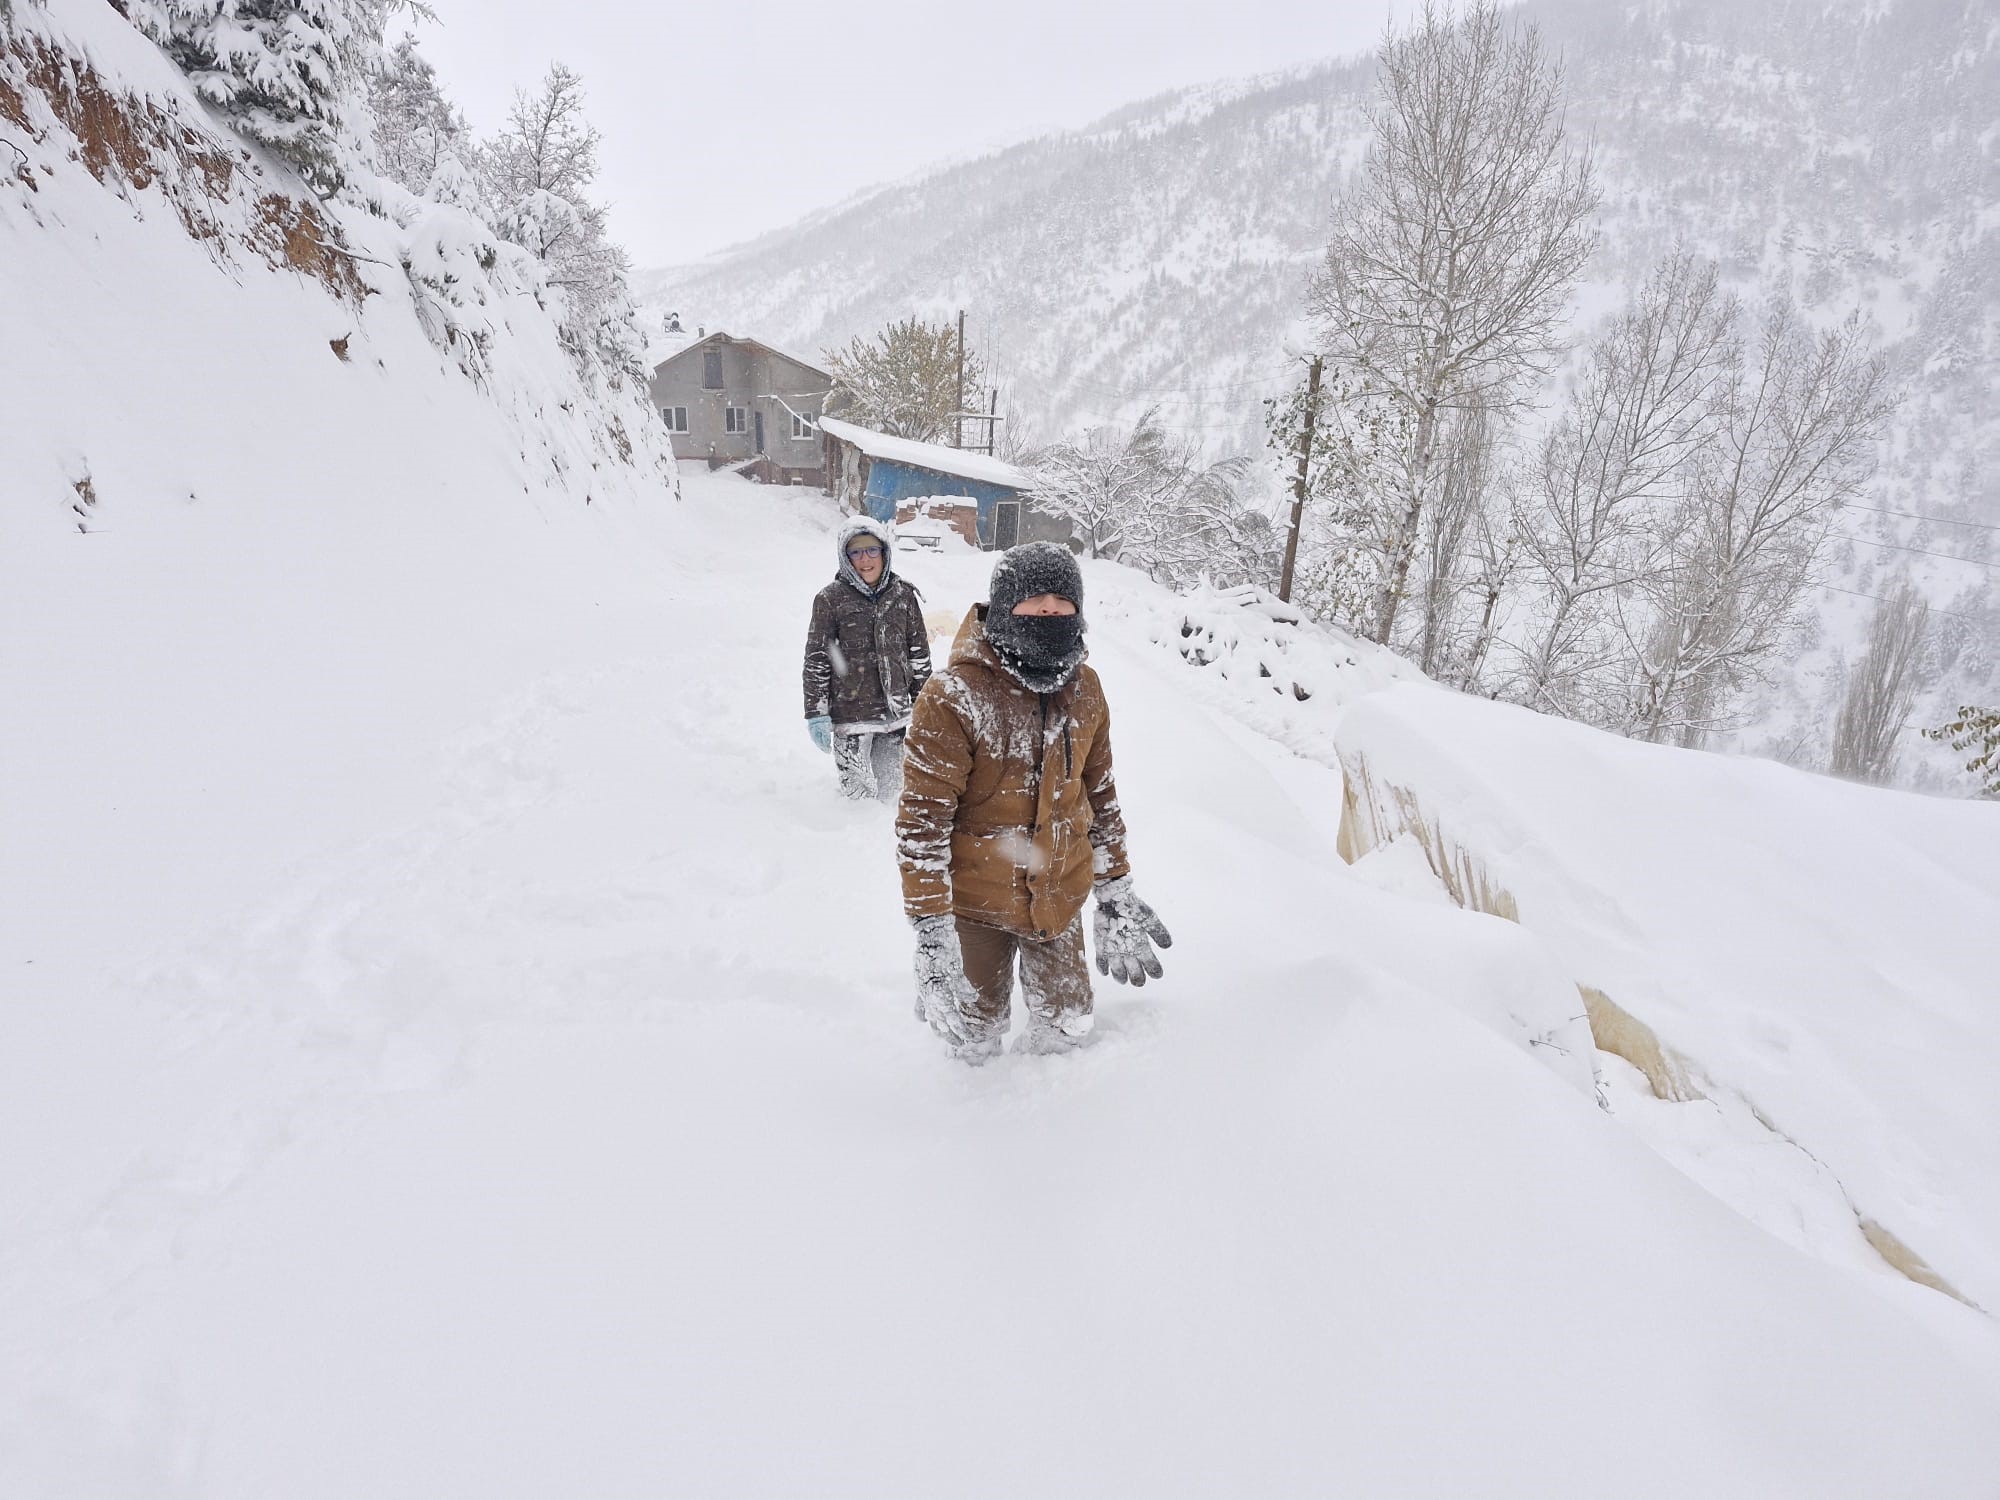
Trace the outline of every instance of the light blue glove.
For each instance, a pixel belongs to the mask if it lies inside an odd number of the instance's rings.
[[[824,753],[830,753],[832,749],[831,719],[829,715],[820,715],[807,718],[806,725],[815,745]]]

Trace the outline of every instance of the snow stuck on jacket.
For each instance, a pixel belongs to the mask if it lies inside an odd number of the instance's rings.
[[[684,497],[594,453],[573,367],[519,296],[474,378],[434,343],[396,283],[359,303],[312,274],[190,235],[160,186],[100,183],[38,114],[29,189],[0,181],[0,702],[0,1495],[1107,1495],[1990,1497],[2000,1360],[1991,1318],[1894,1270],[1856,1225],[1868,1217],[1968,1299],[1992,1307],[1990,919],[1996,836],[1988,810],[1841,787],[1757,764],[1646,749],[1456,698],[1356,642],[1288,627],[1266,600],[1173,596],[1113,565],[1085,565],[1138,892],[1175,933],[1161,982],[1099,993],[1099,1042],[1082,1054],[957,1067],[910,1014],[911,962],[886,809],[844,802],[798,721],[799,637],[836,518],[818,498],[690,471]],[[14,10],[165,111],[192,102],[103,6]],[[1599,988],[1687,1062],[1704,1098],[1669,1104],[1592,1042],[1578,983]],[[943,613],[982,598],[989,558],[903,553],[896,560]],[[1345,755],[1371,767],[1384,841],[1350,867],[1340,854]],[[1522,918],[1503,922],[1445,897],[1477,862]],[[398,229],[331,209],[350,250],[396,263]]]

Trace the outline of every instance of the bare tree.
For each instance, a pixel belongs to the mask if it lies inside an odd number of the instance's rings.
[[[1334,233],[1309,298],[1328,360],[1401,410],[1407,434],[1390,490],[1374,498],[1386,511],[1386,561],[1374,600],[1372,635],[1390,641],[1422,535],[1423,518],[1445,479],[1441,457],[1452,413],[1478,408],[1500,418],[1524,400],[1561,351],[1564,305],[1594,243],[1589,221],[1598,199],[1588,155],[1565,145],[1561,71],[1530,24],[1503,21],[1493,0],[1474,0],[1462,14],[1449,15],[1428,4],[1411,31],[1387,36],[1379,52],[1379,98],[1372,114],[1373,137],[1359,187],[1336,211]]]
[[[1093,556],[1110,556],[1142,568],[1169,586],[1187,586],[1204,578],[1223,584],[1253,582],[1267,587],[1273,582],[1279,537],[1269,518],[1243,504],[1240,492],[1250,461],[1241,457],[1208,463],[1197,441],[1169,434],[1154,407],[1128,432],[1101,427],[1043,450],[1034,460],[1036,508],[1070,520]]]
[[[1468,646],[1463,650],[1457,674],[1458,685],[1469,691],[1479,688],[1502,625],[1502,603],[1507,597],[1522,560],[1519,528],[1511,521],[1512,505],[1482,505],[1475,514],[1469,559],[1470,572],[1465,586],[1478,612]]]
[[[620,362],[628,356],[629,304],[625,289],[630,264],[627,252],[608,238],[608,206],[589,196],[597,175],[600,134],[584,115],[585,92],[581,76],[559,62],[551,67],[536,92],[517,91],[506,126],[481,156],[500,235],[530,251],[547,265],[550,284],[562,289],[567,305],[562,323],[568,337],[604,344],[613,330],[621,335],[616,353]]]
[[[958,331],[950,324],[928,324],[914,317],[890,325],[869,341],[856,336],[843,351],[823,351],[834,385],[824,406],[827,413],[893,436],[926,442],[943,442],[951,435],[960,400]],[[978,389],[984,381],[984,362],[975,350],[964,351],[964,378],[968,389]]]
[[[1890,781],[1901,735],[1913,707],[1919,684],[1918,664],[1926,630],[1927,610],[1917,589],[1904,583],[1878,604],[1871,621],[1867,647],[1849,677],[1834,728],[1829,768],[1834,775],[1881,785]]]
[[[1874,468],[1874,444],[1894,406],[1883,361],[1869,351],[1858,317],[1815,336],[1789,301],[1781,297],[1766,310],[1752,362],[1731,372],[1714,435],[1688,467],[1686,492],[1664,522],[1662,564],[1634,585],[1634,609],[1621,608],[1620,626],[1633,663],[1622,729],[1645,738],[1698,745],[1711,728],[1722,727],[1737,691],[1757,677],[1790,632],[1835,506],[1857,493]]]
[[[1582,370],[1561,411],[1522,465],[1516,499],[1516,528],[1539,599],[1511,693],[1531,706],[1597,722],[1607,715],[1602,696],[1619,652],[1609,595],[1641,580],[1659,564],[1658,512],[1673,496],[1685,470],[1715,431],[1731,366],[1741,357],[1734,330],[1740,315],[1736,299],[1719,290],[1715,263],[1676,250],[1592,341]]]
[[[1446,425],[1439,451],[1440,479],[1434,500],[1422,516],[1415,594],[1420,609],[1415,657],[1427,676],[1462,680],[1470,651],[1464,638],[1464,607],[1475,586],[1470,568],[1486,572],[1470,546],[1476,539],[1491,543],[1494,528],[1488,512],[1494,469],[1494,423],[1482,407],[1456,410]]]
[[[1070,521],[1092,557],[1114,556],[1119,542],[1157,487],[1167,441],[1156,407],[1148,410],[1128,434],[1097,426],[1077,438],[1063,440],[1037,453],[1031,460],[1037,509]]]

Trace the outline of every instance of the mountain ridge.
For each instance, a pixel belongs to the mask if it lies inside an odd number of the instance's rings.
[[[1604,193],[1600,246],[1574,302],[1579,334],[1677,243],[1711,256],[1746,303],[1783,291],[1824,324],[1856,311],[1873,323],[1905,394],[1865,505],[1841,516],[1816,614],[1802,630],[1796,663],[1742,746],[1810,761],[1816,723],[1829,720],[1871,600],[1908,577],[1935,610],[1927,714],[1949,696],[2000,691],[2000,612],[1988,597],[2000,511],[2000,429],[1982,394],[2000,384],[2000,283],[1991,238],[2000,221],[2000,30],[1960,0],[1906,0],[1890,6],[1790,3],[1743,14],[1718,0],[1666,0],[1613,12],[1575,0],[1550,0],[1522,9],[1566,60],[1572,137],[1591,140]],[[1372,59],[1338,57],[1283,74],[1200,85],[1122,106],[1081,131],[1052,134],[890,184],[702,265],[647,273],[640,283],[649,306],[815,355],[912,313],[940,320],[968,308],[970,336],[1000,380],[1009,442],[1024,449],[1096,423],[1126,425],[1157,404],[1167,427],[1199,436],[1212,453],[1263,451],[1264,402],[1297,378],[1290,354],[1306,342],[1303,289],[1323,250],[1331,211],[1366,151]],[[1916,784],[1950,786],[1951,766],[1930,762]],[[1281,476],[1265,463],[1259,480],[1274,500]]]

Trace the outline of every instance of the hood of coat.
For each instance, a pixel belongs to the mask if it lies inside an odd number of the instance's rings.
[[[849,517],[836,529],[835,538],[838,578],[871,599],[880,595],[890,587],[894,580],[894,534],[891,527],[866,515]],[[846,556],[847,548],[855,538],[866,535],[878,540],[883,547],[883,573],[873,588],[864,583]]]
[[[1089,654],[1085,649],[1062,682],[1052,689],[1044,689],[1026,680],[1000,656],[987,636],[985,626],[988,603],[976,603],[968,611],[955,636],[948,660],[951,666],[975,664],[1001,674],[1032,691],[1059,691],[1075,681],[1077,672]]]

